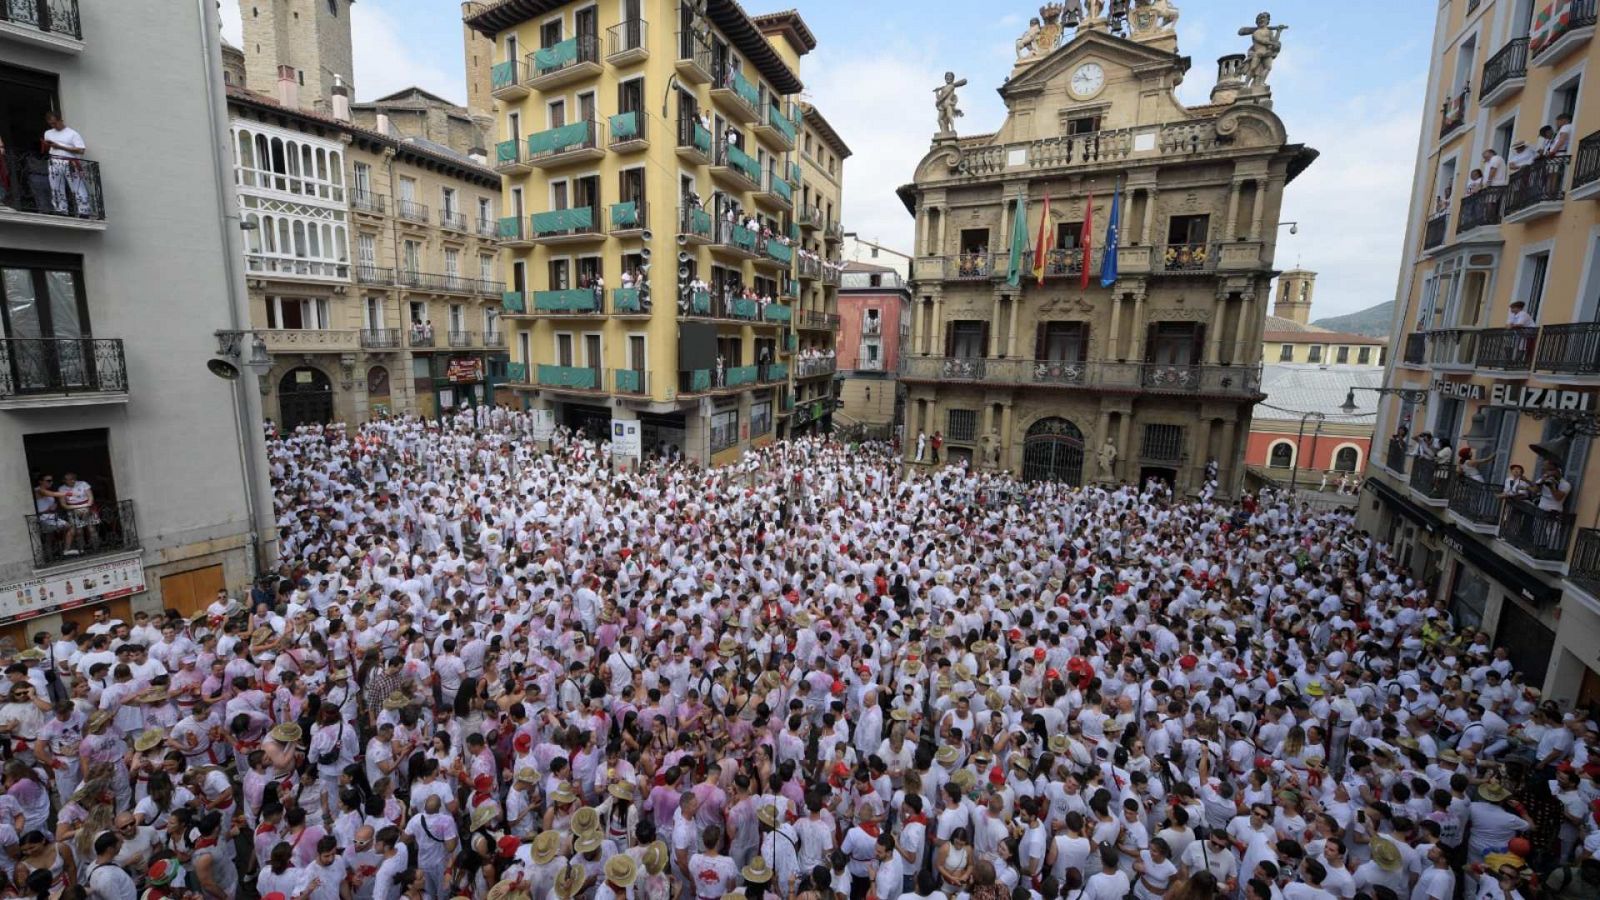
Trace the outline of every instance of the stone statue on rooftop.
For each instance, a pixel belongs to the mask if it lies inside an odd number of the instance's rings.
[[[954,133],[954,119],[964,115],[958,106],[957,89],[967,85],[966,79],[957,79],[952,71],[944,74],[944,83],[935,89],[936,99],[936,108],[938,115],[939,134],[949,135]]]
[[[1281,33],[1287,29],[1287,25],[1272,25],[1270,13],[1262,12],[1256,18],[1255,25],[1240,28],[1238,34],[1251,37],[1251,46],[1247,54],[1243,75],[1244,87],[1265,87],[1274,62],[1281,51]]]
[[[1039,18],[1032,18],[1027,29],[1017,40],[1015,46],[1017,60],[1020,62],[1024,60],[1035,58],[1041,55],[1041,24]]]
[[[1136,4],[1130,14],[1130,29],[1134,39],[1163,34],[1169,34],[1173,32],[1180,13],[1170,0],[1136,0]]]
[[[1060,45],[1064,29],[1063,19],[1066,7],[1060,2],[1047,2],[1039,11],[1041,24],[1035,54],[1043,57]]]

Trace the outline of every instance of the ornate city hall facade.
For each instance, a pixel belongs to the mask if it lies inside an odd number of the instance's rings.
[[[1261,339],[1269,303],[1282,192],[1318,155],[1290,139],[1273,109],[1267,79],[1282,33],[1264,18],[1240,30],[1252,43],[1249,53],[1222,57],[1209,105],[1186,107],[1174,94],[1190,65],[1177,51],[1176,11],[1164,2],[1138,6],[1139,19],[1066,23],[1052,6],[1019,41],[1017,66],[999,90],[1007,109],[1005,123],[993,134],[955,135],[955,90],[966,83],[949,74],[935,93],[941,128],[900,196],[916,219],[912,339],[902,357],[900,378],[907,387],[906,459],[931,464],[937,435],[941,461],[969,459],[974,466],[1073,483],[1162,477],[1181,491],[1198,490],[1213,466],[1222,492],[1233,495],[1240,485],[1253,405],[1260,399]],[[1118,241],[1107,234],[1114,215]]]

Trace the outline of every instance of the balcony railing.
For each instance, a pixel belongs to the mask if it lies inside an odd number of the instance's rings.
[[[901,378],[910,380],[931,381],[960,381],[1010,385],[1070,385],[1098,389],[1189,394],[1244,398],[1260,396],[1260,366],[1218,366],[1214,365],[1178,366],[1149,363],[1092,360],[1081,362],[1047,360],[970,358],[964,357],[902,357]]]
[[[1427,358],[1427,335],[1423,332],[1414,332],[1406,335],[1403,349],[1402,362],[1413,365],[1424,365]]]
[[[810,358],[794,360],[794,370],[797,378],[804,378],[835,374],[837,370],[837,362],[835,358]]]
[[[421,223],[427,223],[430,219],[430,211],[428,206],[419,202],[402,198],[396,201],[397,213],[400,219]]]
[[[35,395],[108,393],[126,394],[128,387],[121,339],[65,338],[0,338],[0,401]]]
[[[1406,462],[1409,458],[1406,442],[1397,438],[1391,438],[1385,450],[1385,466],[1395,473],[1405,475],[1407,467]]]
[[[1506,190],[1506,185],[1494,185],[1485,187],[1462,199],[1456,227],[1456,234],[1463,234],[1476,228],[1501,224]]]
[[[806,279],[815,280],[821,278],[823,266],[820,259],[813,255],[803,253],[799,257],[796,274],[799,279]]]
[[[1470,85],[1465,85],[1458,93],[1446,99],[1442,111],[1440,128],[1439,132],[1441,139],[1462,126],[1465,122],[1471,91]]]
[[[1476,329],[1440,329],[1428,333],[1429,341],[1429,360],[1432,365],[1444,366],[1471,367],[1475,365],[1478,333]]]
[[[1448,234],[1449,212],[1445,210],[1434,215],[1428,219],[1425,228],[1423,244],[1423,249],[1427,250],[1442,246]]]
[[[498,239],[508,241],[523,241],[527,233],[524,218],[519,216],[507,216],[499,219],[497,225],[497,231],[496,235]]]
[[[1481,85],[1484,97],[1490,96],[1510,79],[1525,77],[1527,66],[1529,39],[1525,36],[1514,38],[1487,60],[1483,69]]]
[[[759,190],[761,183],[761,170],[757,161],[743,150],[724,141],[716,143],[714,166],[727,167],[741,174],[748,183],[750,190]]]
[[[584,63],[597,63],[599,59],[598,52],[598,37],[594,34],[580,34],[527,55],[526,76],[531,81],[537,81]]]
[[[1203,243],[1167,244],[1162,251],[1162,269],[1169,273],[1208,272],[1215,269],[1216,261],[1212,248]]]
[[[105,216],[100,169],[97,162],[80,158],[73,159],[12,151],[9,155],[9,176],[0,187],[0,197],[13,211],[83,220],[103,220]]]
[[[1585,137],[1579,142],[1575,159],[1572,181],[1572,190],[1576,192],[1581,188],[1600,181],[1600,131]]]
[[[995,254],[987,251],[976,251],[945,258],[944,275],[947,280],[961,280],[965,279],[980,280],[988,279],[994,276]]]
[[[1535,503],[1519,499],[1505,500],[1498,536],[1513,547],[1536,560],[1548,562],[1564,561],[1571,540],[1576,517],[1571,513],[1541,510]]]
[[[1430,499],[1443,500],[1448,499],[1453,470],[1448,463],[1440,464],[1430,457],[1419,456],[1413,457],[1409,483],[1411,487]]]
[[[1533,368],[1539,371],[1571,375],[1600,375],[1600,322],[1545,325],[1540,332]]]
[[[1555,14],[1555,18],[1550,27],[1530,43],[1530,57],[1536,60],[1551,49],[1561,43],[1561,39],[1571,32],[1581,28],[1592,28],[1597,24],[1597,0],[1566,0],[1562,2],[1552,1],[1545,4],[1546,10]]]
[[[753,255],[759,254],[758,240],[759,235],[756,231],[734,222],[724,221],[716,222],[716,237],[715,244]]]
[[[1085,262],[1085,250],[1081,248],[1054,248],[1046,251],[1044,274],[1046,278],[1081,275]],[[1101,248],[1093,248],[1089,254],[1089,264],[1092,272],[1098,268],[1101,260]]]
[[[82,39],[78,0],[6,0],[0,3],[0,23],[6,23],[77,40]]]
[[[526,311],[525,293],[521,291],[504,291],[502,295],[502,310],[506,313],[521,314]]]
[[[598,390],[602,389],[601,370],[597,368],[540,364],[536,370],[537,384],[547,387],[582,390]]]
[[[483,346],[487,348],[501,348],[505,347],[505,333],[502,331],[486,331],[482,336]]]
[[[1509,175],[1505,213],[1509,216],[1540,203],[1561,201],[1565,194],[1565,177],[1570,157],[1564,156],[1538,158],[1529,165]]]
[[[494,163],[497,169],[506,169],[515,170],[520,169],[522,163],[526,161],[522,155],[522,144],[516,140],[508,140],[496,143]]]
[[[613,373],[614,388],[617,393],[641,395],[649,393],[649,372],[639,369],[615,369]]]
[[[476,220],[475,230],[477,235],[481,238],[493,239],[498,237],[498,223],[495,219],[489,218],[480,218]]]
[[[599,235],[604,233],[593,207],[583,207],[553,210],[534,214],[531,218],[531,233],[534,238],[573,237],[583,235]]]
[[[803,310],[802,327],[817,329],[837,329],[840,324],[840,318],[838,314],[832,314],[816,310]]]
[[[1477,525],[1495,527],[1500,522],[1502,502],[1498,486],[1468,477],[1457,477],[1450,490],[1448,508],[1454,513]]]
[[[115,503],[99,503],[75,515],[64,510],[51,513],[25,516],[36,567],[41,568],[75,562],[91,557],[140,549],[133,500],[123,500]]]
[[[610,229],[612,233],[642,230],[650,228],[650,221],[648,203],[642,201],[629,201],[612,204],[609,211]]]
[[[1593,597],[1600,597],[1600,528],[1583,528],[1578,530],[1568,570],[1568,579]]]
[[[442,210],[439,215],[439,221],[441,228],[458,232],[468,232],[468,218],[463,214],[446,210]]]
[[[628,19],[608,28],[607,57],[609,61],[616,61],[618,57],[644,50],[647,46],[647,22],[640,19]]]
[[[362,264],[356,264],[355,269],[355,276],[358,284],[369,285],[379,285],[386,286],[395,284],[393,268]]]
[[[712,137],[708,129],[695,120],[686,118],[680,118],[678,126],[678,134],[677,147],[681,150],[691,150],[699,154],[708,162],[712,157]]]
[[[636,144],[642,147],[648,139],[647,129],[649,118],[644,111],[628,111],[611,116],[608,121],[610,136],[610,146],[613,150],[634,148]]]
[[[737,98],[735,102],[742,105],[742,111],[748,121],[759,117],[761,106],[761,92],[757,85],[748,80],[740,71],[727,66],[720,74],[713,88],[713,96],[717,96],[716,91],[725,91],[727,97]]]
[[[494,65],[491,69],[491,91],[499,91],[519,85],[523,79],[519,60],[512,59]]]
[[[455,274],[424,273],[401,269],[396,275],[396,284],[414,289],[446,293],[472,294],[480,291],[480,283],[475,279]]]
[[[246,267],[248,272],[300,278],[343,281],[349,278],[349,264],[345,261],[276,256],[263,254],[247,254]]]
[[[1511,371],[1526,371],[1530,368],[1535,354],[1538,332],[1537,328],[1495,328],[1478,332],[1476,362],[1478,367]]]
[[[534,291],[534,312],[539,313],[574,314],[591,314],[599,312],[601,308],[601,300],[594,289],[587,288]]]
[[[368,349],[397,349],[400,345],[400,337],[399,330],[394,328],[379,328],[377,329],[365,329],[361,332],[360,341],[362,347]]]
[[[448,332],[447,338],[449,348],[464,349],[473,347],[475,342],[475,333],[468,331],[461,331],[453,330]]]
[[[526,142],[526,161],[531,163],[549,160],[562,154],[583,150],[599,149],[600,133],[602,129],[596,120],[582,120],[529,135]]]
[[[677,31],[677,43],[678,49],[676,67],[679,75],[702,85],[710,81],[713,66],[710,45],[705,42],[692,30]]]
[[[680,207],[678,217],[680,234],[696,237],[708,241],[712,240],[715,234],[714,222],[710,213],[705,209],[698,207]]]
[[[414,326],[407,331],[407,345],[412,348],[434,348],[436,344],[436,337],[432,331]]]
[[[619,287],[612,290],[612,297],[611,314],[616,315],[644,315],[651,313],[651,301],[648,291],[635,287]]]
[[[352,190],[350,194],[350,203],[353,210],[380,215],[385,214],[387,209],[387,197],[370,191]]]

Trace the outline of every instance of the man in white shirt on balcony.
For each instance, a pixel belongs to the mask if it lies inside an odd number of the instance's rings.
[[[1535,326],[1535,319],[1526,311],[1526,303],[1521,300],[1516,300],[1510,303],[1507,324],[1508,328],[1530,328]]]
[[[59,114],[51,112],[44,115],[48,128],[43,134],[41,143],[50,157],[48,174],[55,214],[65,215],[69,212],[66,189],[70,186],[76,205],[76,214],[84,218],[91,214],[90,200],[83,172],[82,158],[87,149],[80,133],[66,125]]]
[[[1565,478],[1560,466],[1549,460],[1544,460],[1541,466],[1542,470],[1540,479],[1535,486],[1538,492],[1538,506],[1542,511],[1553,512],[1560,512],[1564,510],[1564,502],[1571,490],[1571,483]]]
[[[1565,155],[1571,152],[1573,132],[1572,118],[1570,114],[1562,113],[1555,118],[1555,134],[1548,155],[1559,156]]]
[[[1535,159],[1535,154],[1524,139],[1513,142],[1512,151],[1508,159],[1509,171],[1513,173],[1533,163]]]
[[[1485,184],[1489,186],[1505,185],[1507,181],[1506,165],[1504,159],[1492,147],[1482,151],[1482,168]]]

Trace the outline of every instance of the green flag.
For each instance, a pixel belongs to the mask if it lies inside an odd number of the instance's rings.
[[[1027,251],[1028,233],[1023,196],[1016,198],[1013,220],[1013,232],[1011,244],[1007,284],[1013,287],[1020,287],[1023,263]]]

